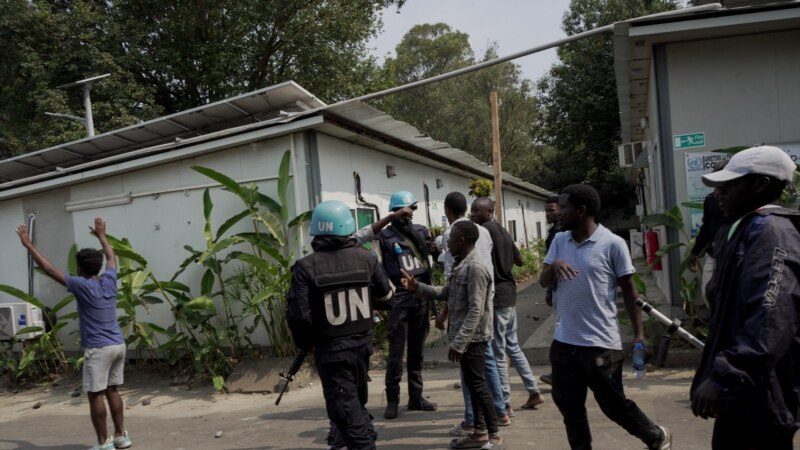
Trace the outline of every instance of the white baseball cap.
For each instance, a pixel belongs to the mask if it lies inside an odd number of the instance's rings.
[[[791,182],[797,166],[786,152],[775,146],[759,146],[747,149],[735,154],[724,168],[716,172],[710,173],[702,176],[702,180],[705,185],[712,187],[718,187],[730,181],[749,174],[756,174],[769,176],[784,181]]]

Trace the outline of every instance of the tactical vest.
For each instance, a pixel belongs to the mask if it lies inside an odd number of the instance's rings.
[[[311,277],[312,286],[309,293],[312,321],[316,333],[321,336],[332,338],[346,336],[369,331],[373,323],[372,319],[373,301],[371,291],[371,284],[376,262],[372,255],[360,248],[350,248],[337,251],[315,253],[297,261]]]
[[[405,237],[389,227],[381,232],[378,237],[383,255],[383,265],[388,277],[395,282],[402,277],[400,269],[402,268],[411,275],[415,277],[425,276],[429,271],[428,265],[419,258],[416,253],[410,246]],[[415,227],[425,228],[418,225],[412,225]],[[400,249],[398,253],[397,248]]]

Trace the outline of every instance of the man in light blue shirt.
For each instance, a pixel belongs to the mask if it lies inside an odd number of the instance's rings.
[[[643,413],[635,403],[625,397],[622,382],[622,355],[616,303],[616,288],[621,287],[626,309],[633,327],[635,342],[644,341],[641,312],[634,303],[638,295],[632,279],[634,269],[624,241],[593,220],[600,206],[600,195],[589,185],[571,185],[564,189],[559,199],[559,223],[563,231],[557,234],[544,261],[544,269],[540,277],[540,284],[546,288],[558,283],[553,295],[554,308],[559,319],[550,352],[553,382],[552,396],[563,417],[571,450],[591,450],[591,437],[585,404],[588,387],[593,391],[595,398],[604,414],[631,434],[639,438],[652,450],[671,450],[671,433],[667,428],[656,425]]]
[[[55,267],[33,244],[26,225],[19,225],[17,229],[21,242],[38,266],[75,296],[78,308],[81,345],[84,349],[83,376],[83,387],[88,396],[92,422],[98,442],[91,450],[109,450],[129,448],[132,444],[124,425],[124,405],[117,387],[123,384],[126,347],[116,316],[116,299],[117,261],[113,250],[106,237],[106,222],[98,217],[90,229],[101,245],[102,252],[95,249],[82,249],[75,255],[79,276],[72,276]],[[106,399],[115,429],[113,437],[109,435],[106,422],[107,414]],[[107,270],[101,274],[104,256]]]

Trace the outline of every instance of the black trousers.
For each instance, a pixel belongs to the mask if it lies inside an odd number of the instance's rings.
[[[461,357],[460,365],[464,376],[464,382],[469,392],[474,416],[474,426],[477,434],[482,434],[487,431],[491,434],[498,433],[498,421],[492,395],[485,381],[485,355],[488,343],[481,342],[479,343],[470,343]]]
[[[754,418],[728,417],[721,415],[715,421],[712,438],[712,450],[792,450],[794,432],[786,430],[775,430],[771,432],[759,431],[758,427],[754,426]]]
[[[400,386],[403,371],[402,364],[404,347],[407,343],[406,367],[408,382],[408,391],[409,399],[417,399],[422,397],[423,385],[422,374],[423,352],[424,344],[429,331],[428,303],[426,302],[416,307],[408,308],[393,308],[389,311],[387,327],[388,331],[389,347],[385,381],[387,398],[390,400],[399,401]]]
[[[591,435],[585,405],[588,387],[591,391],[604,414],[647,445],[651,445],[660,439],[661,431],[639,408],[635,403],[625,397],[622,382],[622,351],[601,348],[574,346],[554,340],[551,346],[550,355],[553,382],[552,389],[552,398],[562,414],[571,450],[591,450]]]
[[[351,450],[372,450],[376,448],[375,443],[377,435],[373,427],[372,420],[365,406],[368,399],[368,389],[367,374],[372,345],[366,344],[355,348],[337,352],[315,351],[315,358],[323,389],[328,417],[333,425],[334,434],[329,437],[329,444],[339,446],[344,445]]]

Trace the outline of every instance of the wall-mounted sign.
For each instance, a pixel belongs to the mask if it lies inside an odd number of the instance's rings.
[[[705,147],[705,132],[696,132],[698,133],[693,133],[673,136],[673,147],[675,150],[700,147]]]

